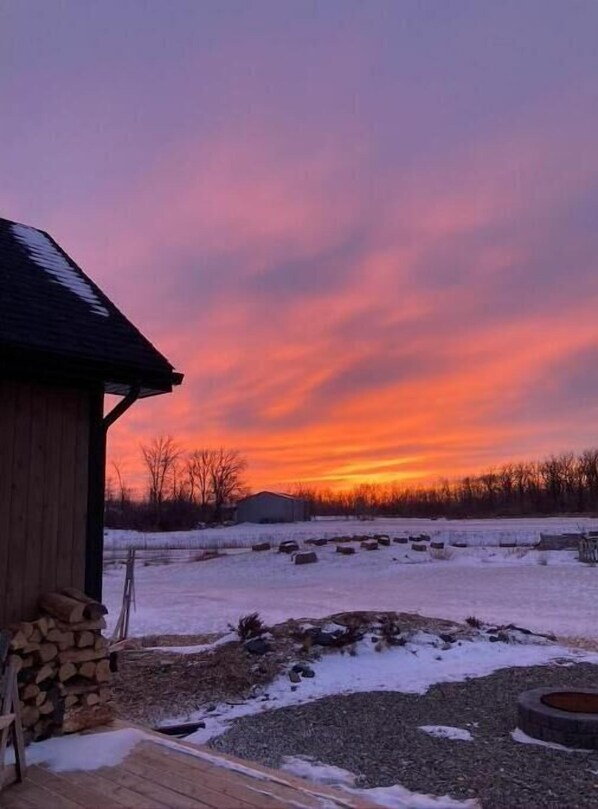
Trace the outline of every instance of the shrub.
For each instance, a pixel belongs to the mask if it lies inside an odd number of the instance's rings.
[[[482,627],[482,621],[476,617],[474,616],[470,616],[465,619],[465,623],[467,623],[470,627],[474,628],[479,629]]]
[[[259,637],[265,633],[267,629],[259,615],[260,614],[256,612],[247,615],[240,618],[236,627],[229,624],[229,629],[236,632],[239,638],[244,641]]]

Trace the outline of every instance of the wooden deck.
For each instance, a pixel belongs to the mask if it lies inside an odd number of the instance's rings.
[[[6,786],[0,793],[0,807],[11,809],[119,809],[126,807],[137,809],[273,809],[287,807],[313,809],[371,809],[371,804],[324,786],[315,785],[278,771],[269,770],[253,763],[243,761],[149,732],[118,765],[94,770],[54,773],[40,765],[29,766],[25,783]]]

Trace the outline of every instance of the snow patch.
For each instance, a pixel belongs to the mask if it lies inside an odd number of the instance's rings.
[[[315,783],[330,786],[364,799],[370,803],[390,809],[475,809],[480,805],[474,800],[458,801],[447,796],[437,797],[413,792],[398,784],[389,787],[361,788],[355,787],[356,776],[348,771],[338,767],[321,763],[307,757],[298,756],[294,757],[285,757],[283,761],[282,770]]]
[[[108,310],[103,306],[91,285],[68,261],[51,240],[42,232],[34,228],[16,223],[11,226],[14,236],[25,248],[30,256],[37,265],[51,274],[56,281],[74,293],[81,299],[88,303],[92,311],[103,316],[109,316]]]
[[[28,765],[35,764],[43,764],[53,772],[91,771],[104,767],[112,767],[121,763],[139,742],[150,738],[147,734],[135,729],[123,729],[107,732],[56,737],[29,745],[26,756]],[[8,751],[9,762],[14,764],[14,751],[12,747]]]
[[[422,726],[419,726],[418,729],[434,737],[465,741],[473,741],[473,736],[468,730],[456,727],[436,725],[426,725]]]

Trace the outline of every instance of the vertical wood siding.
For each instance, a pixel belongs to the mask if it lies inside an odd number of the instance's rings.
[[[32,383],[0,379],[0,628],[16,620],[35,618],[37,600],[43,592],[67,586],[84,587],[88,486],[88,466],[90,393],[80,390],[48,387]]]

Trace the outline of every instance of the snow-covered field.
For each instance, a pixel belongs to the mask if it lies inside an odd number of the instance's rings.
[[[481,521],[460,524],[459,531],[469,530],[482,541],[480,547],[450,548],[448,559],[433,559],[426,553],[415,553],[406,546],[393,544],[370,552],[359,549],[354,556],[336,555],[334,545],[317,548],[318,564],[296,566],[286,554],[242,552],[207,561],[145,566],[141,561],[136,568],[136,611],[131,614],[131,635],[162,633],[177,634],[223,632],[242,615],[256,611],[270,624],[293,618],[315,618],[346,610],[394,610],[459,620],[472,615],[491,622],[518,623],[538,631],[550,631],[563,636],[597,638],[596,605],[598,590],[598,569],[578,563],[573,552],[541,552],[528,548],[498,548],[492,543],[505,521],[495,521],[482,532]],[[122,566],[106,567],[103,597],[109,608],[111,626],[116,621],[121,599],[124,571]],[[542,531],[574,530],[578,523],[564,520],[518,520],[517,538]],[[298,526],[282,526],[285,538]],[[373,523],[358,523],[371,532]],[[418,530],[432,530],[419,521]],[[260,526],[250,526],[258,533]]]
[[[508,518],[488,520],[461,520],[400,518],[367,520],[327,518],[292,524],[261,525],[248,523],[231,526],[198,530],[163,533],[144,533],[128,530],[107,529],[105,533],[105,546],[107,550],[133,548],[169,547],[174,548],[211,548],[246,547],[260,541],[279,542],[289,538],[303,541],[310,538],[383,533],[392,537],[426,533],[434,539],[449,541],[465,541],[470,545],[498,545],[502,542],[516,542],[522,545],[532,545],[539,541],[541,533],[554,534],[587,530],[598,530],[598,518],[556,518]]]

